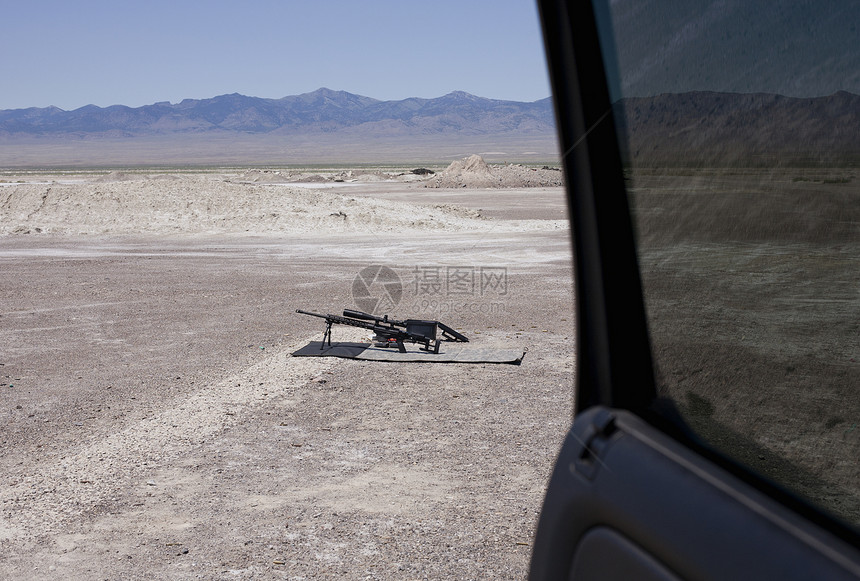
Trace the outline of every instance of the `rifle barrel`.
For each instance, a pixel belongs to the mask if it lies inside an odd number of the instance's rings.
[[[321,318],[328,318],[328,316],[326,315],[311,312],[302,310],[300,309],[296,309],[296,313],[304,314]]]

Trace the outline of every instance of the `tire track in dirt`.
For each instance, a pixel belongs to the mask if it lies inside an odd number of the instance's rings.
[[[80,449],[31,471],[9,476],[13,481],[0,492],[0,503],[3,513],[0,541],[31,542],[38,536],[60,531],[65,524],[88,513],[95,513],[106,504],[126,495],[128,490],[148,481],[148,476],[160,467],[182,458],[190,450],[239,422],[242,411],[265,404],[269,393],[283,394],[294,390],[340,362],[332,359],[292,358],[288,354],[305,343],[301,341],[283,348],[279,351],[217,383],[213,383],[177,401],[164,401],[161,410],[105,438],[83,444]]]

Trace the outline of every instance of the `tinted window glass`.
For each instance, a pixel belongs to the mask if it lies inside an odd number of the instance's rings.
[[[860,179],[860,2],[780,2],[763,13],[758,2],[664,2],[620,0],[610,3],[621,97],[615,105],[622,114],[629,164],[628,179],[660,393],[672,400],[693,429],[713,446],[855,524],[860,523]]]

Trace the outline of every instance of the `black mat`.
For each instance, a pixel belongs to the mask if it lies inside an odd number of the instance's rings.
[[[343,342],[333,342],[330,346],[320,341],[314,341],[291,354],[295,357],[324,357],[329,356],[347,358],[355,358],[370,346],[370,343]]]
[[[470,363],[521,364],[525,352],[521,350],[493,348],[455,342],[442,342],[439,354],[429,353],[416,348],[403,353],[394,348],[374,347],[367,343],[333,342],[330,347],[319,341],[314,341],[291,354],[296,357],[326,357],[330,356],[363,360],[394,362]]]

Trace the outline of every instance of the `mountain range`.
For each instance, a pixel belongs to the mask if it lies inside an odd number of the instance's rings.
[[[0,136],[29,135],[33,136],[94,135],[131,137],[135,136],[224,131],[252,134],[313,134],[360,128],[361,132],[373,134],[420,133],[545,133],[554,131],[551,98],[529,103],[489,99],[458,91],[433,99],[412,98],[395,101],[383,101],[346,92],[322,88],[314,92],[277,99],[271,99],[232,94],[206,99],[186,99],[176,104],[162,102],[136,108],[119,105],[104,108],[89,105],[69,112],[55,107],[0,110]]]

